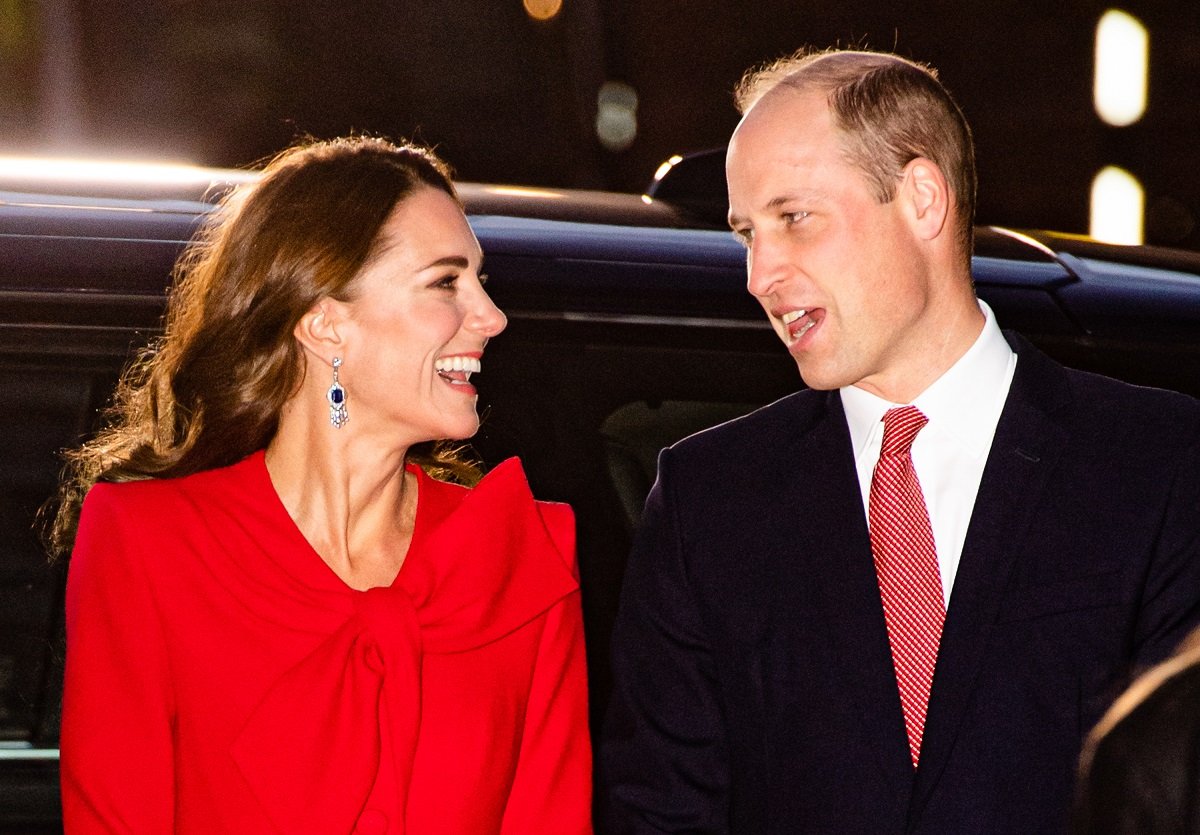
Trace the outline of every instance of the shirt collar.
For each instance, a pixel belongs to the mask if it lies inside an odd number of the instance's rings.
[[[986,322],[971,348],[912,402],[927,416],[930,426],[953,437],[973,456],[985,455],[989,448],[998,415],[1003,406],[1007,390],[1005,384],[1013,353],[997,324],[993,313],[986,303],[978,301]],[[860,388],[850,386],[839,389],[850,432],[856,460],[867,445],[873,431],[880,430],[882,417],[888,409],[904,404],[892,403]]]

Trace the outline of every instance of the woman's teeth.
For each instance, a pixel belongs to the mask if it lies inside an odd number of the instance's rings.
[[[468,374],[481,372],[481,362],[478,358],[463,356],[441,357],[435,361],[435,371],[440,372],[449,372],[456,371],[467,372]]]
[[[786,326],[806,315],[807,310],[803,309],[788,312],[781,317],[781,322]]]

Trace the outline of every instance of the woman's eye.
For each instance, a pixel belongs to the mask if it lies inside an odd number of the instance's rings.
[[[432,286],[439,289],[446,289],[450,290],[455,289],[458,277],[457,275],[447,275],[435,281]]]
[[[478,282],[479,280],[480,285],[486,285],[489,279],[488,275],[484,273],[480,273],[478,277]]]

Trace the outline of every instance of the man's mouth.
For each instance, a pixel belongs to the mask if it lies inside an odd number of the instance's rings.
[[[818,323],[817,318],[809,315],[809,309],[798,309],[787,312],[779,318],[785,328],[790,342],[796,342]]]
[[[468,385],[471,374],[481,372],[481,361],[478,357],[462,355],[439,357],[435,362],[435,372],[444,380],[454,385]]]

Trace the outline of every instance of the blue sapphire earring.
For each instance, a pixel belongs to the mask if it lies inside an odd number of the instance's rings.
[[[330,408],[330,423],[335,428],[340,428],[348,422],[348,415],[346,407],[346,397],[345,390],[339,381],[339,369],[342,363],[341,358],[337,357],[332,359],[333,375],[332,383],[327,392],[327,398]]]

